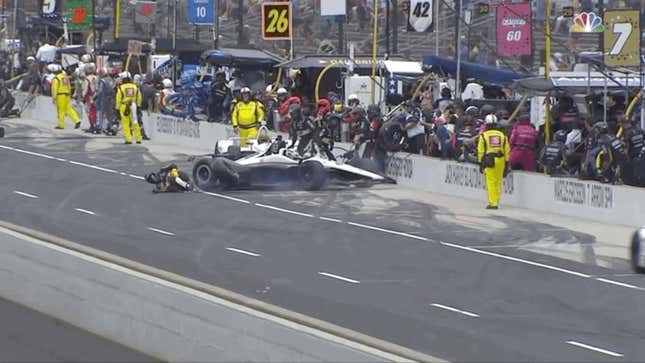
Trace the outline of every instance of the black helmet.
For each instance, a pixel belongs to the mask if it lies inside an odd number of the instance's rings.
[[[374,104],[369,106],[368,105],[367,112],[370,117],[379,117],[381,113],[381,110],[379,106]]]
[[[441,91],[441,96],[444,97],[452,97],[451,92],[449,88],[444,87]]]
[[[558,130],[554,135],[554,141],[562,142],[563,144],[566,140],[567,136],[567,131],[565,130]]]
[[[149,183],[153,184],[157,184],[161,182],[161,180],[158,174],[156,173],[152,173],[145,175],[145,180]]]
[[[490,114],[494,114],[496,110],[494,106],[489,104],[486,104],[482,106],[480,113],[482,117],[486,117],[485,116]]]
[[[473,105],[468,107],[467,107],[465,111],[466,114],[472,116],[478,116],[480,113],[480,111],[478,107]]]

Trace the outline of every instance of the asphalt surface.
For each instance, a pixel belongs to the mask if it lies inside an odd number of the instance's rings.
[[[449,360],[468,361],[645,361],[645,308],[641,302],[645,296],[645,282],[630,274],[626,260],[615,259],[609,268],[515,248],[495,249],[499,245],[511,246],[539,241],[580,246],[583,251],[593,251],[595,236],[517,217],[455,215],[445,208],[415,200],[394,198],[397,186],[380,186],[373,188],[335,188],[313,193],[297,191],[251,191],[214,194],[151,194],[152,186],[142,181],[141,176],[162,166],[161,160],[141,146],[128,146],[105,141],[100,148],[82,134],[31,137],[27,126],[11,126],[5,139],[0,139],[0,170],[4,170],[0,187],[0,219],[42,231],[222,287]],[[181,167],[189,167],[184,155],[174,155]]]
[[[6,300],[0,298],[0,321],[2,325],[0,332],[0,362],[151,362],[156,360],[152,358],[96,336],[70,325]]]

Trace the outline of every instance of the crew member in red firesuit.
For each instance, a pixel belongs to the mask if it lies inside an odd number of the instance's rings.
[[[302,105],[302,101],[299,97],[295,96],[290,96],[288,92],[285,88],[280,88],[277,90],[278,108],[278,112],[281,118],[279,125],[279,131],[284,132],[289,132],[289,127],[291,119],[290,110],[290,105]]]
[[[509,163],[512,170],[516,170],[535,171],[535,148],[538,135],[536,130],[530,122],[529,114],[524,114],[519,117],[518,122],[513,129],[511,133],[510,142],[511,150],[509,159]]]

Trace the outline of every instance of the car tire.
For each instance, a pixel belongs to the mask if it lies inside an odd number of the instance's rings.
[[[210,164],[214,174],[213,181],[215,186],[222,186],[228,188],[233,188],[238,185],[240,176],[238,170],[236,170],[236,166],[235,162],[227,158],[220,157],[212,160]]]
[[[299,168],[299,172],[300,180],[305,190],[312,191],[319,190],[325,185],[328,176],[327,171],[321,163],[317,161],[305,161]]]
[[[207,190],[212,189],[215,185],[215,176],[211,165],[212,159],[208,158],[202,158],[195,163],[193,167],[193,179],[195,186],[202,190]]]
[[[639,262],[641,251],[641,249],[645,248],[639,235],[639,230],[634,232],[632,237],[631,248],[630,250],[631,254],[630,258],[632,267],[636,273],[645,274],[645,267],[641,266]]]

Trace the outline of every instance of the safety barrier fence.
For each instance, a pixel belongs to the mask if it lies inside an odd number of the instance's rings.
[[[506,205],[549,213],[571,216],[600,222],[636,226],[644,224],[645,189],[627,186],[603,184],[593,181],[584,181],[568,178],[555,178],[536,173],[514,172],[504,180],[504,193],[501,203],[502,207]],[[485,185],[476,165],[402,153],[389,155],[385,171],[403,187],[486,202]],[[233,136],[233,129],[228,125],[189,121],[165,115],[144,113],[144,125],[150,137],[156,142],[212,151],[217,140]],[[27,117],[48,122],[54,125],[55,110],[50,98],[40,96],[22,113]],[[346,148],[348,144],[340,144]]]

